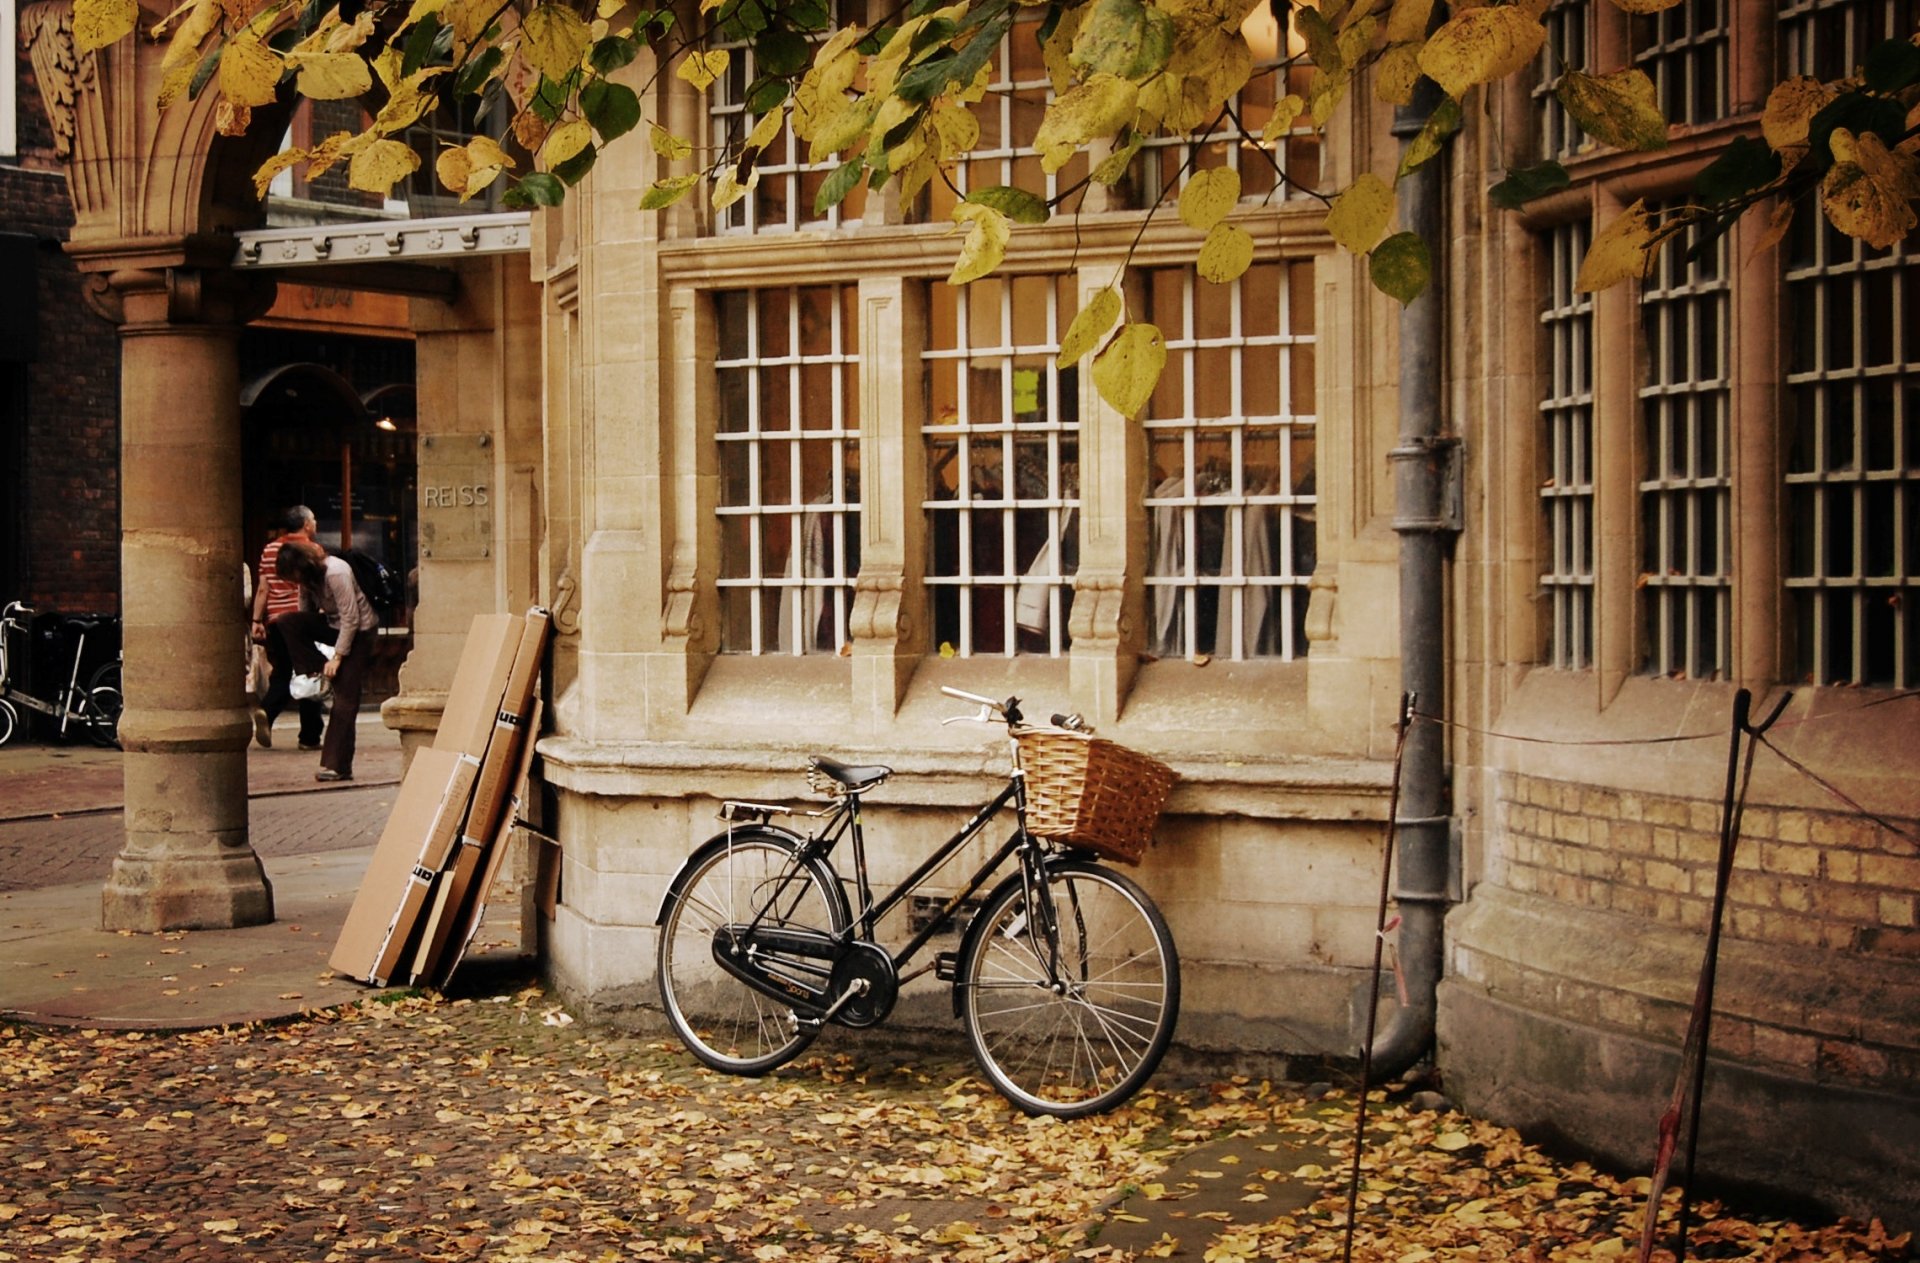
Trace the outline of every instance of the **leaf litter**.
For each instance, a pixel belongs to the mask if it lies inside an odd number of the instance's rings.
[[[176,1034],[4,1028],[0,1035],[0,1163],[11,1175],[0,1197],[0,1260],[241,1259],[253,1260],[534,1259],[557,1263],[684,1259],[827,1260],[1328,1259],[1342,1255],[1352,1099],[1245,1080],[1190,1086],[1167,1074],[1116,1112],[1072,1122],[1022,1116],[950,1055],[914,1053],[869,1037],[758,1081],[715,1075],[669,1044],[558,1020],[555,999],[533,986],[492,1000],[388,996],[284,1024]],[[1509,1130],[1452,1112],[1421,1111],[1379,1096],[1365,1154],[1353,1257],[1371,1263],[1622,1258],[1637,1235],[1647,1183],[1548,1158]],[[1909,1260],[1911,1241],[1874,1223],[1804,1223],[1697,1205],[1690,1253],[1715,1260]]]

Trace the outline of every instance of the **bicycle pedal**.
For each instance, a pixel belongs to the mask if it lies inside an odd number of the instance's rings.
[[[934,960],[934,974],[937,979],[944,982],[954,982],[958,975],[958,952],[938,952]]]

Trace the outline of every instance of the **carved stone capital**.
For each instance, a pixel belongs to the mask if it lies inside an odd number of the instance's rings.
[[[864,572],[856,579],[853,604],[850,613],[850,633],[855,642],[877,642],[890,646],[901,643],[913,634],[912,621],[903,611],[902,602],[905,587],[904,576],[898,572],[881,571],[877,573]]]

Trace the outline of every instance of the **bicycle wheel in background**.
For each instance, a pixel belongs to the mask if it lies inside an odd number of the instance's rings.
[[[16,734],[21,726],[21,717],[17,709],[4,699],[0,699],[0,746],[6,745]]]
[[[108,663],[97,670],[90,679],[86,694],[84,721],[88,737],[99,747],[112,747],[118,744],[117,727],[124,705],[124,698],[121,686],[121,666],[117,663]]]
[[[682,880],[667,899],[658,942],[658,979],[666,1017],[677,1035],[702,1062],[718,1070],[741,1075],[764,1074],[794,1057],[810,1043],[818,1031],[798,1023],[792,1009],[727,973],[715,962],[716,937],[728,926],[764,925],[832,932],[845,928],[849,917],[838,883],[823,863],[796,864],[794,843],[781,835],[737,830],[709,843],[690,860]],[[762,953],[759,961],[813,989],[825,984],[830,962]]]
[[[1050,863],[1046,891],[1058,929],[1057,968],[1050,968],[1048,943],[1019,873],[992,892],[969,931],[959,964],[963,1022],[976,1059],[995,1088],[1028,1113],[1073,1118],[1110,1109],[1136,1092],[1157,1067],[1171,1040],[1179,1005],[1179,969],[1173,939],[1158,908],[1133,881],[1109,869],[1082,860]]]

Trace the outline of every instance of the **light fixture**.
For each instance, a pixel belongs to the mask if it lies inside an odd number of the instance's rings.
[[[1252,8],[1243,22],[1241,30],[1250,48],[1256,64],[1270,64],[1279,58],[1280,26],[1271,4],[1263,1]]]
[[[385,431],[392,432],[397,431],[398,427],[391,417],[383,415],[374,421],[375,427]]]

